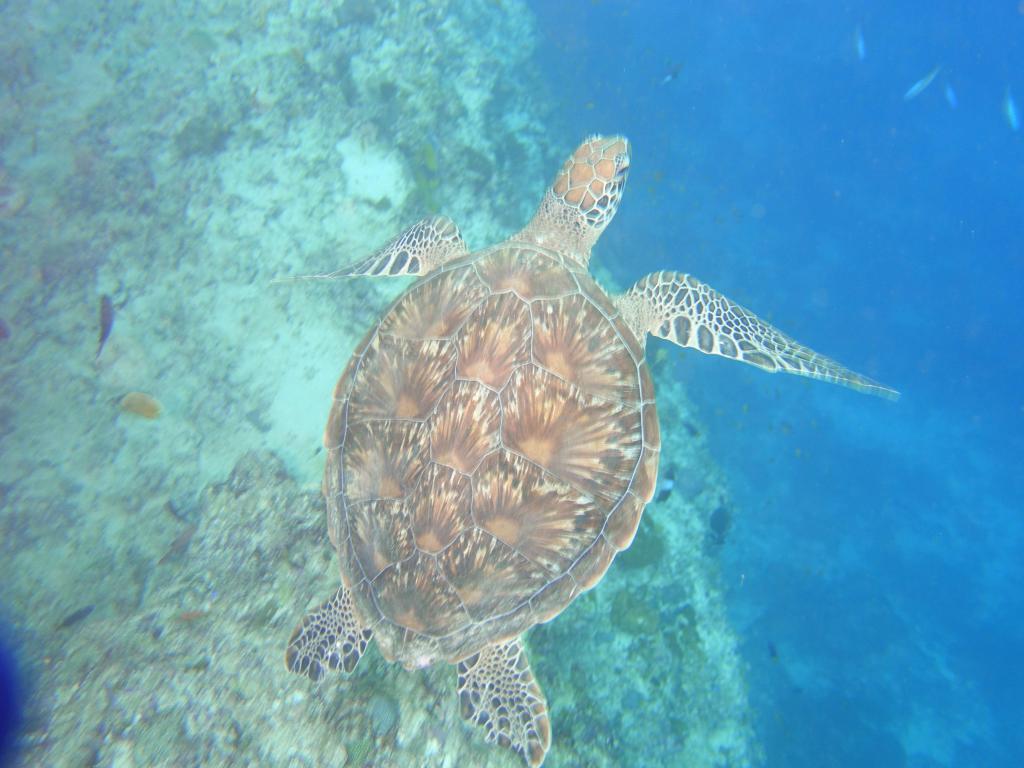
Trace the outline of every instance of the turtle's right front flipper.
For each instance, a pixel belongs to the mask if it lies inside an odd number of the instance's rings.
[[[452,220],[445,216],[434,216],[419,221],[367,258],[327,274],[306,276],[296,279],[327,279],[364,276],[378,277],[421,276],[452,260],[465,255],[468,251],[458,228]]]
[[[372,630],[362,625],[353,609],[354,603],[350,592],[344,587],[340,587],[333,597],[305,616],[293,632],[286,650],[286,666],[290,671],[307,676],[314,681],[320,681],[329,669],[333,671],[341,668],[348,673],[352,672],[372,638]]]
[[[642,343],[647,332],[680,345],[752,364],[770,372],[786,372],[839,384],[859,391],[892,399],[898,398],[899,392],[844,367],[839,363],[804,346],[712,288],[689,275],[666,271],[647,275],[616,300],[626,322]]]

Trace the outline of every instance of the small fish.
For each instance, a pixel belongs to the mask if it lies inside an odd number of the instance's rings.
[[[774,662],[778,662],[779,658],[778,650],[774,642],[769,641],[768,646],[768,650],[769,658]]]
[[[712,543],[717,546],[721,546],[725,544],[731,527],[731,513],[728,507],[724,505],[720,505],[713,511],[709,517],[709,533]]]
[[[94,611],[95,605],[87,605],[67,615],[55,626],[55,630],[61,630],[69,628],[79,623],[89,616]]]
[[[855,31],[854,38],[854,44],[857,55],[859,61],[863,61],[866,57],[866,52],[865,41],[862,32],[861,27],[858,25]]]
[[[670,496],[674,488],[675,481],[674,478],[674,472],[670,469],[666,477],[659,482],[655,500],[657,502],[663,502]]]
[[[944,92],[945,98],[951,109],[956,109],[958,105],[958,101],[954,90],[950,84],[946,82]]]
[[[659,83],[662,85],[666,85],[677,79],[682,70],[682,65],[675,66],[666,73]]]
[[[915,98],[923,92],[934,80],[941,70],[940,65],[933,68],[927,75],[916,82],[907,90],[903,97],[904,101],[909,101]]]
[[[151,420],[158,418],[162,411],[162,406],[156,399],[145,393],[135,391],[125,394],[120,400],[120,406],[123,411]]]
[[[6,322],[2,319],[0,319],[0,341],[6,341],[10,336],[10,331],[9,327]]]
[[[105,294],[101,296],[100,305],[100,330],[98,346],[96,354],[96,359],[98,359],[111,332],[114,318],[114,309],[112,301],[109,295]]]
[[[191,540],[197,529],[197,524],[190,524],[178,535],[158,562],[158,565],[162,565],[186,550]]]
[[[163,508],[165,511],[176,519],[181,522],[188,523],[189,521],[185,511],[177,504],[172,499],[168,499]]]
[[[1016,105],[1009,86],[1007,86],[1003,102],[1003,111],[1008,124],[1013,131],[1019,131],[1019,117]]]

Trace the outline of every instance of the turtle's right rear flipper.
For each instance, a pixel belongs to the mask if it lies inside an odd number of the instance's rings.
[[[546,701],[535,680],[520,639],[516,638],[503,644],[487,646],[478,653],[458,664],[458,688],[462,718],[485,729],[487,742],[499,744],[519,754],[531,768],[540,768],[551,743],[551,733]]]
[[[286,666],[290,671],[307,676],[314,681],[321,681],[327,669],[334,670],[341,668],[348,673],[353,671],[372,638],[372,629],[362,626],[353,609],[354,604],[351,594],[345,587],[340,587],[336,594],[304,617],[291,636],[285,655]]]

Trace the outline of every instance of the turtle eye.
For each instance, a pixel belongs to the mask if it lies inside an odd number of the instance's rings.
[[[614,176],[613,181],[619,184],[624,183],[629,167],[629,159],[628,155],[624,153],[619,153],[615,158],[616,171]]]

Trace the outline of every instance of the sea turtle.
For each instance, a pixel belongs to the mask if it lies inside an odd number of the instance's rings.
[[[323,482],[329,538],[339,557],[342,587],[298,624],[285,650],[287,668],[319,681],[328,669],[352,671],[373,638],[385,658],[414,670],[440,661],[456,665],[462,716],[485,729],[487,739],[513,749],[531,766],[541,766],[551,739],[546,703],[524,652],[522,634],[533,625],[549,621],[600,580],[616,554],[630,545],[645,507],[655,491],[660,444],[654,389],[644,351],[647,334],[761,367],[840,383],[865,392],[893,397],[895,392],[808,349],[689,275],[664,271],[646,276],[623,294],[609,296],[587,272],[592,247],[618,209],[629,165],[629,143],[621,136],[587,138],[562,166],[530,224],[505,242],[470,254],[454,222],[440,215],[419,222],[368,258],[328,276],[417,276],[359,343],[336,387],[324,438],[327,455]]]

